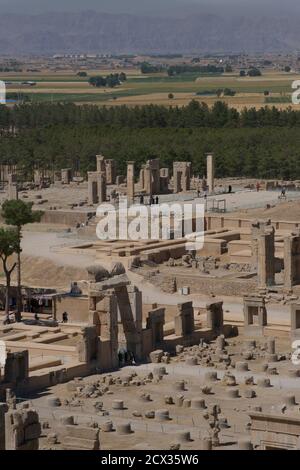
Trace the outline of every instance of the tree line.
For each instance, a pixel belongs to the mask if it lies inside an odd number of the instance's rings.
[[[93,86],[98,88],[101,87],[106,87],[113,88],[120,85],[125,81],[127,80],[127,75],[123,72],[119,73],[116,73],[107,75],[106,77],[102,76],[93,76],[89,78],[88,83]]]
[[[206,172],[206,152],[214,152],[216,163],[216,176],[221,177],[240,177],[300,179],[300,134],[298,128],[279,127],[256,128],[135,128],[99,125],[78,125],[72,126],[57,124],[47,128],[23,130],[16,135],[8,134],[0,139],[0,163],[18,164],[24,171],[24,179],[33,178],[33,170],[37,167],[52,170],[71,167],[85,175],[89,171],[95,171],[95,155],[101,153],[107,158],[112,158],[116,160],[119,174],[126,174],[126,161],[136,161],[137,176],[140,167],[147,159],[160,158],[161,166],[172,168],[173,161],[192,161],[193,173],[202,177]]]
[[[19,132],[23,129],[45,128],[58,125],[73,126],[77,125],[86,126],[97,126],[138,128],[244,128],[281,127],[300,127],[300,111],[290,108],[280,110],[275,107],[264,107],[259,109],[251,108],[238,111],[220,100],[210,108],[204,103],[194,100],[186,106],[180,107],[170,107],[155,105],[151,105],[131,107],[126,106],[110,107],[91,105],[83,105],[79,106],[72,103],[24,103],[9,107],[0,104],[0,128],[3,134],[14,130]]]
[[[239,112],[220,101],[211,108],[197,101],[193,101],[183,108],[152,105],[132,108],[124,106],[116,107],[100,107],[93,105],[77,106],[71,103],[56,103],[24,104],[11,107],[0,106],[0,125],[2,132],[0,143],[0,163],[17,164],[24,169],[24,177],[32,179],[34,167],[56,170],[65,167],[71,167],[85,175],[87,171],[95,170],[95,155],[101,152],[107,157],[117,160],[119,174],[126,174],[126,161],[135,160],[137,171],[146,160],[152,158],[160,158],[162,166],[171,168],[174,161],[192,161],[194,174],[205,175],[205,153],[213,151],[216,157],[216,172],[218,177],[236,176],[300,179],[300,111],[290,109],[280,110],[275,108],[245,109]]]
[[[220,74],[224,73],[224,67],[210,64],[206,65],[195,65],[183,64],[181,65],[173,65],[169,67],[168,68],[167,72],[169,76],[171,76],[188,73],[216,74]]]

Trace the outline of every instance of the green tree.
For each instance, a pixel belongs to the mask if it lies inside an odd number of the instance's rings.
[[[19,200],[8,200],[3,203],[2,208],[2,216],[4,220],[7,225],[16,227],[17,234],[18,240],[17,263],[17,286],[18,284],[17,293],[17,308],[18,320],[20,320],[22,306],[21,297],[21,246],[22,230],[23,226],[32,223],[40,222],[42,214],[42,211],[33,211],[32,208],[33,204],[29,203]]]
[[[88,81],[89,84],[95,87],[105,87],[107,85],[107,81],[104,77],[100,76],[92,76],[94,77],[90,77]]]
[[[157,73],[163,71],[163,67],[159,65],[155,65],[147,62],[142,62],[141,65],[141,73],[144,74]]]
[[[257,68],[255,67],[253,67],[249,69],[248,74],[249,77],[255,77],[260,76],[262,75],[261,71]]]
[[[9,258],[14,254],[18,254],[20,249],[19,237],[16,229],[10,229],[0,228],[0,257],[2,261],[3,270],[6,278],[6,295],[5,310],[6,316],[8,319],[9,313],[10,294],[11,278],[12,273],[18,264],[15,262],[9,266]]]
[[[119,78],[120,82],[123,82],[127,80],[127,75],[123,72],[122,71],[119,75]]]

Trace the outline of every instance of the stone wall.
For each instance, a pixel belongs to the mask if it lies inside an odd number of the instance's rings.
[[[174,288],[174,277],[176,280],[176,284],[177,290],[184,287],[189,287],[191,294],[199,293],[204,294],[209,294],[213,293],[216,295],[224,295],[228,296],[235,295],[241,296],[245,293],[253,291],[256,289],[256,281],[251,279],[235,280],[231,279],[229,283],[221,279],[217,279],[194,277],[187,277],[183,275],[167,276],[167,275],[158,274],[150,277],[150,281],[155,285],[161,288],[165,292],[174,293],[173,286]]]
[[[39,438],[41,434],[41,427],[38,414],[35,410],[28,408],[24,408],[19,410],[9,410],[5,415],[5,450],[39,450]]]
[[[65,225],[69,227],[75,227],[77,223],[86,223],[89,217],[95,216],[95,212],[74,211],[54,210],[45,210],[42,216],[41,223],[50,224],[56,224]]]

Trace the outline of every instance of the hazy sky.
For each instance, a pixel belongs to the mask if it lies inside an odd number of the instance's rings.
[[[255,8],[256,12],[262,11],[262,13],[274,10],[274,6],[282,4],[282,9],[292,11],[293,6],[298,9],[299,5],[299,0],[286,0],[283,2],[280,0],[184,0],[0,0],[1,12],[18,12],[22,14],[27,13],[40,13],[52,11],[77,11],[91,9],[106,12],[117,13],[158,14],[164,14],[172,15],[177,14],[184,15],[199,9],[199,11],[225,12],[229,10],[234,11],[231,6],[235,7],[240,11],[247,13]]]

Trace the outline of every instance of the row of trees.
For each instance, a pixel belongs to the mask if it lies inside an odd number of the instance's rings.
[[[147,159],[159,158],[162,166],[172,168],[173,161],[191,161],[195,173],[201,176],[206,172],[205,153],[213,151],[216,158],[216,173],[218,177],[235,176],[300,179],[300,134],[297,128],[278,128],[273,127],[263,128],[199,128],[195,127],[183,128],[132,128],[120,126],[86,126],[78,125],[70,126],[58,125],[43,129],[24,130],[14,137],[10,135],[4,136],[0,141],[0,163],[15,163],[24,169],[24,178],[28,179],[33,177],[33,171],[35,167],[53,170],[70,167],[77,169],[84,175],[95,168],[95,155],[100,152],[108,158],[116,159],[119,174],[126,174],[126,162],[132,160],[136,162],[137,171]]]
[[[192,127],[219,128],[237,128],[286,127],[300,127],[300,111],[290,108],[280,110],[275,107],[264,107],[259,109],[251,108],[238,111],[220,100],[210,108],[204,103],[194,100],[186,106],[180,107],[170,107],[154,105],[131,107],[124,106],[114,107],[101,107],[93,105],[86,105],[78,106],[72,103],[48,103],[20,104],[10,108],[0,104],[0,128],[4,134],[15,129],[19,132],[26,129],[43,128],[59,125],[70,126],[80,125],[85,126],[98,126],[138,128],[188,128]]]
[[[253,67],[246,72],[245,70],[241,70],[240,72],[240,76],[243,77],[249,76],[250,77],[257,77],[262,76],[262,73],[259,68]]]
[[[110,74],[105,77],[103,76],[94,76],[90,77],[88,81],[90,85],[94,86],[95,87],[106,87],[113,88],[120,85],[125,81],[127,80],[127,75],[123,72],[120,73]]]
[[[164,69],[165,68],[161,65],[155,65],[148,62],[142,62],[141,65],[141,73],[144,74],[158,73],[163,71]]]
[[[220,74],[224,73],[224,68],[225,67],[208,64],[209,65],[194,65],[185,64],[181,65],[173,65],[168,68],[167,72],[169,76],[173,76],[186,73],[190,73],[211,74]]]

